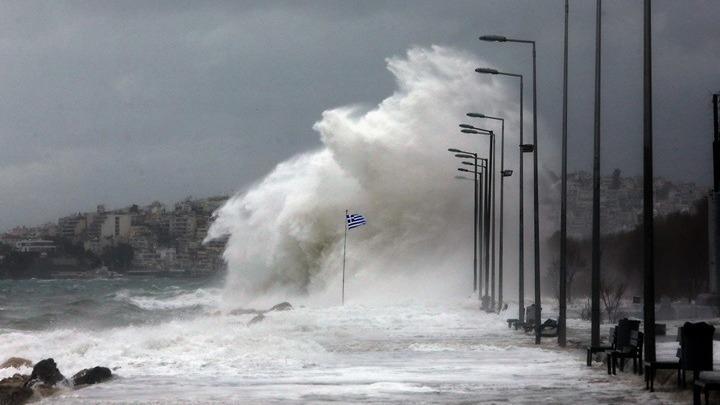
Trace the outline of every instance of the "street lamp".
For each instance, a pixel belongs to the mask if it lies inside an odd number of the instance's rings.
[[[508,38],[503,36],[493,35],[485,35],[478,38],[483,41],[500,42],[509,42],[531,44],[532,48],[533,91],[533,143],[535,146],[533,164],[534,182],[533,186],[534,226],[534,247],[535,303],[536,330],[535,331],[535,343],[539,344],[541,340],[541,317],[540,274],[540,258],[539,235],[539,194],[538,171],[538,155],[537,124],[537,95],[536,64],[536,46],[535,41]]]
[[[523,191],[524,181],[524,159],[521,151],[519,158],[519,178],[518,217],[518,318],[520,322],[524,322],[525,313],[524,302],[524,195]],[[519,74],[498,71],[497,69],[481,67],[474,70],[480,74],[486,74],[506,76],[518,78],[520,82],[519,90],[520,100],[519,119],[520,123],[519,138],[519,144],[523,143],[524,116],[523,99],[523,75]]]
[[[564,9],[564,46],[563,69],[563,90],[562,113],[561,178],[560,253],[559,301],[558,328],[558,343],[560,347],[566,347],[566,338],[567,286],[567,146],[568,78],[568,38],[569,16],[569,0],[565,0]]]
[[[495,135],[493,131],[466,124],[460,124],[462,133],[485,135],[490,135],[489,155],[490,161],[488,171],[489,181],[486,187],[492,188],[486,196],[487,204],[487,209],[485,213],[486,225],[485,229],[486,241],[485,261],[486,281],[490,276],[487,272],[491,272],[490,284],[486,283],[486,296],[488,287],[490,288],[490,305],[485,309],[489,311],[494,311],[496,302],[495,297],[495,239],[496,235],[495,230],[495,155]]]
[[[601,135],[600,130],[601,110],[601,26],[602,4],[601,0],[596,0],[596,28],[594,102],[593,173],[593,180],[592,229],[591,287],[591,346],[596,347],[600,345],[600,157]]]
[[[644,185],[643,190],[644,197],[643,201],[644,255],[644,281],[643,285],[644,295],[643,306],[644,318],[645,354],[646,361],[656,361],[655,344],[655,311],[654,270],[654,241],[653,237],[654,231],[653,206],[653,156],[652,139],[653,135],[652,118],[652,59],[651,0],[644,0],[644,27],[643,91],[643,181]]]
[[[489,116],[479,113],[470,112],[466,114],[469,117],[495,120],[501,122],[501,141],[500,164],[500,169],[501,175],[500,182],[500,212],[499,235],[498,285],[498,307],[502,310],[503,302],[503,250],[504,240],[503,236],[504,222],[504,177],[507,177],[503,175],[504,169],[504,118]],[[493,218],[495,218],[494,205],[493,203]],[[493,269],[494,267],[494,259],[493,261]],[[493,247],[493,254],[494,252],[494,245]]]
[[[479,266],[481,270],[483,266],[483,256],[485,259],[485,294],[483,299],[482,287],[482,278],[483,272],[479,270],[478,275],[479,286],[478,289],[478,297],[481,302],[481,308],[487,310],[487,292],[490,282],[488,274],[488,263],[487,259],[489,250],[489,238],[488,231],[490,190],[489,187],[489,159],[478,157],[474,162],[478,161],[481,163],[473,163],[465,161],[460,163],[467,165],[472,166],[477,170],[477,175],[479,179],[479,200],[477,212],[478,212],[478,229],[482,229],[478,238],[480,249],[479,258],[480,256]],[[475,159],[475,155],[461,154],[456,154],[455,157]],[[466,171],[469,169],[460,168],[459,171]]]
[[[474,179],[474,207],[473,236],[474,240],[473,249],[473,292],[477,291],[478,285],[478,265],[477,259],[478,251],[477,253],[478,241],[477,239],[478,235],[478,174],[475,172]],[[476,166],[478,158],[476,153],[467,152],[454,148],[450,148],[448,151],[455,154],[456,157],[468,157],[474,159]]]
[[[499,42],[507,42],[508,40],[506,37],[497,35],[484,35],[479,38],[479,39],[484,41]]]

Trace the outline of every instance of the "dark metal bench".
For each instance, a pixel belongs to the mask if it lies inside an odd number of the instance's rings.
[[[610,344],[608,345],[592,346],[586,346],[587,354],[587,365],[589,368],[592,364],[592,356],[597,353],[600,353],[616,349],[615,348],[616,340],[616,328],[612,327],[614,328],[610,328],[609,336],[609,340]]]
[[[608,374],[616,375],[616,369],[617,361],[620,360],[620,367],[621,371],[624,371],[624,364],[626,359],[632,359],[633,363],[633,373],[643,374],[642,360],[643,352],[643,333],[632,329],[629,344],[615,349],[609,352],[608,357]]]
[[[718,389],[720,385],[720,374],[711,371],[713,367],[713,343],[714,327],[704,322],[694,323],[686,322],[678,331],[678,340],[680,344],[677,354],[678,360],[672,360],[645,362],[646,386],[650,391],[654,390],[655,371],[659,369],[678,369],[678,385],[684,388],[686,379],[685,377],[686,371],[692,371],[694,380],[693,390],[695,403],[699,403],[700,391],[704,391],[707,397],[709,391]],[[705,379],[700,377],[705,374]]]
[[[679,334],[680,346],[678,350],[678,354],[680,366],[682,373],[682,385],[685,386],[686,379],[685,376],[686,371],[693,371],[693,380],[697,380],[701,371],[713,371],[713,337],[715,328],[710,324],[703,322],[694,323],[686,322],[680,329]]]
[[[654,381],[656,374],[656,370],[666,369],[673,370],[677,370],[677,378],[678,386],[681,386],[681,374],[679,361],[675,360],[668,360],[664,361],[645,361],[644,364],[645,375],[646,389],[649,389],[652,393],[654,390]]]
[[[588,367],[592,365],[592,356],[597,353],[607,352],[628,345],[630,340],[631,331],[638,331],[640,322],[639,320],[630,320],[626,318],[620,320],[616,326],[610,329],[610,345],[586,346],[587,354],[587,365]]]
[[[701,394],[704,394],[705,402],[706,405],[709,403],[709,391],[720,391],[720,372],[712,371],[701,371],[695,381],[693,387],[693,405],[701,405]]]

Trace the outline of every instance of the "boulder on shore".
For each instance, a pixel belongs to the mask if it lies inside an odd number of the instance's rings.
[[[260,322],[264,320],[265,318],[265,316],[261,313],[254,317],[248,322],[247,326],[250,326]]]
[[[268,312],[273,311],[284,311],[293,310],[293,309],[292,305],[288,302],[283,302],[278,304],[277,304],[272,307],[268,310]]]
[[[52,396],[65,389],[72,388],[67,386],[67,381],[57,368],[55,361],[51,358],[39,362],[34,366],[31,376],[16,374],[11,377],[0,380],[0,405],[22,405],[29,401]],[[72,387],[77,387],[104,382],[112,377],[112,371],[108,368],[99,366],[79,371],[72,378]],[[17,364],[26,365],[27,360],[21,359],[26,361]],[[56,385],[62,382],[66,385]]]
[[[77,373],[71,378],[72,384],[74,386],[95,384],[103,382],[111,378],[113,374],[109,368],[97,366],[89,369],[84,369]]]
[[[53,386],[57,383],[65,380],[65,378],[58,369],[54,359],[50,358],[42,360],[35,365],[29,380],[25,385],[29,386],[41,383],[49,386]]]
[[[15,405],[25,404],[33,395],[33,390],[24,386],[29,379],[29,376],[25,375],[16,374],[13,376],[0,380],[0,404]]]
[[[10,357],[1,364],[0,365],[0,369],[11,368],[15,368],[26,367],[30,368],[33,367],[33,363],[29,360],[24,358],[16,357]]]
[[[253,309],[237,308],[228,312],[229,315],[239,315],[256,314],[260,313],[260,311]]]
[[[20,405],[26,403],[33,395],[33,390],[29,388],[20,386],[21,387],[0,385],[0,404],[7,405]]]

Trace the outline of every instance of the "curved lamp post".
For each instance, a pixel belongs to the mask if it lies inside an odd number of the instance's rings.
[[[489,305],[484,308],[490,312],[495,310],[495,284],[495,213],[495,156],[494,151],[495,139],[495,135],[493,131],[466,124],[460,124],[462,134],[463,133],[485,135],[489,135],[489,159],[490,159],[487,176],[490,176],[486,185],[491,190],[486,194],[485,227],[485,265],[486,289],[485,294],[488,295],[488,288],[490,300]]]
[[[472,166],[473,170],[462,168],[456,170],[473,174],[478,179],[475,183],[476,187],[475,199],[476,203],[475,218],[477,218],[477,229],[484,229],[486,221],[487,203],[489,192],[488,172],[487,168],[488,164],[488,159],[478,157],[474,154],[456,154],[455,157],[462,158],[473,159],[473,162],[463,161],[462,164]],[[487,240],[487,234],[476,232],[475,245],[477,248],[479,240],[480,252],[479,257],[486,255],[487,251],[483,241]],[[476,273],[477,290],[478,292],[478,298],[482,303],[482,270]],[[486,270],[486,277],[485,281],[486,291],[488,282]],[[480,261],[478,266],[482,267],[482,262]]]
[[[518,319],[524,323],[525,310],[524,305],[524,195],[523,191],[524,181],[524,159],[521,150],[519,158],[519,185],[518,208],[518,298]],[[519,118],[520,122],[519,137],[519,144],[522,144],[524,140],[523,135],[524,123],[523,114],[524,110],[523,105],[523,75],[514,73],[502,72],[495,69],[481,67],[474,70],[480,74],[488,74],[506,76],[518,78],[520,82],[520,105]]]
[[[493,42],[507,42],[528,44],[532,45],[533,96],[533,143],[535,146],[533,154],[533,172],[534,176],[533,189],[534,225],[534,252],[535,316],[536,327],[535,334],[535,343],[539,344],[541,340],[541,316],[540,275],[540,259],[539,236],[539,195],[538,172],[538,151],[537,128],[537,113],[536,46],[535,41],[509,38],[497,35],[485,35],[479,37],[479,40]]]
[[[488,116],[484,114],[471,112],[466,114],[469,117],[496,120],[501,122],[501,141],[500,164],[500,172],[501,176],[500,181],[500,213],[499,228],[498,275],[498,306],[501,310],[503,306],[503,253],[504,239],[503,235],[504,225],[504,178],[513,174],[510,170],[508,176],[505,175],[504,160],[504,119],[498,117]]]
[[[473,251],[473,292],[477,291],[478,285],[478,269],[477,265],[478,249],[477,251],[478,243],[477,236],[478,238],[478,174],[475,172],[474,179],[474,221],[473,223],[474,227],[473,236],[474,240]],[[476,165],[478,158],[476,153],[463,151],[455,148],[451,148],[447,150],[452,153],[456,153],[455,157],[466,155],[474,160]]]

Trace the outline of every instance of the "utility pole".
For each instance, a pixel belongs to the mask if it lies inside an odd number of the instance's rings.
[[[652,79],[651,0],[644,0],[644,55],[643,90],[644,95],[643,112],[643,184],[644,202],[643,206],[644,244],[644,289],[644,319],[645,357],[646,361],[655,361],[656,357],[655,346],[655,302],[654,279],[654,248],[653,187],[653,156],[652,139],[653,135],[652,120]]]
[[[709,270],[710,292],[716,295],[720,294],[720,188],[720,94],[714,94],[712,97],[713,119],[713,188],[708,199],[709,233]]]
[[[593,170],[593,196],[592,219],[592,256],[591,279],[591,346],[596,347],[600,344],[600,254],[600,151],[601,144],[600,139],[601,101],[601,34],[602,0],[596,0],[596,17],[595,84],[594,125],[594,147]]]
[[[566,250],[567,244],[567,109],[568,87],[568,30],[569,8],[569,0],[565,0],[564,15],[564,47],[563,70],[563,103],[562,126],[562,149],[561,200],[560,235],[560,269],[559,291],[558,344],[562,347],[566,347],[566,320],[567,298],[566,290],[567,266],[567,254]]]

